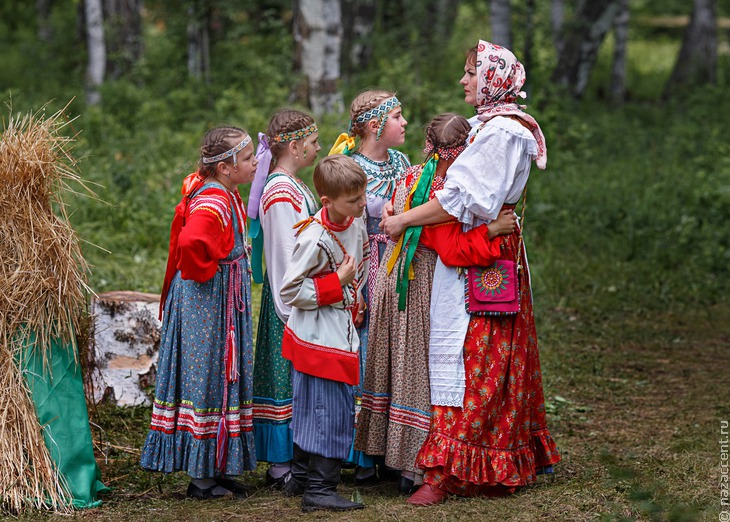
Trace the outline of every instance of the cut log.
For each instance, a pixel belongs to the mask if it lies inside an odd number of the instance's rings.
[[[158,319],[159,295],[128,291],[116,291],[98,295],[92,302],[92,312],[94,319],[94,335],[95,364],[98,370],[93,387],[94,401],[98,402],[104,399],[111,400],[119,406],[132,406],[151,403],[149,396],[154,390],[157,360],[160,341],[161,323]]]

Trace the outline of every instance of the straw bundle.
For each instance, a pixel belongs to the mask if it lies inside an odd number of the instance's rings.
[[[67,124],[62,110],[46,119],[42,111],[19,118],[11,115],[0,143],[0,510],[16,513],[30,507],[66,510],[70,496],[57,472],[48,450],[19,363],[30,344],[34,350],[40,350],[44,361],[48,361],[51,339],[56,338],[75,351],[75,333],[78,329],[88,290],[85,280],[87,269],[75,234],[68,221],[65,207],[60,195],[71,190],[69,181],[85,187],[78,176],[70,148],[73,138],[64,137],[61,132]]]

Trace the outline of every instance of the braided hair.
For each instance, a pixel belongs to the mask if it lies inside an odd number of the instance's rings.
[[[385,100],[396,95],[392,92],[384,90],[368,90],[361,93],[352,101],[350,109],[351,130],[351,134],[363,138],[366,136],[366,127],[368,122],[356,122],[357,117],[369,110],[373,109],[379,105]]]
[[[427,154],[443,150],[461,146],[465,144],[471,127],[467,119],[460,115],[453,113],[443,113],[433,118],[427,126],[426,130]]]
[[[200,149],[199,172],[201,177],[206,178],[214,175],[217,163],[203,163],[202,157],[210,158],[226,152],[248,135],[246,131],[240,128],[231,126],[222,126],[209,130],[205,135]],[[228,158],[221,161],[232,162],[233,158]]]
[[[278,142],[274,141],[274,137],[279,134],[295,131],[309,126],[315,123],[314,117],[304,112],[293,109],[283,109],[275,114],[271,119],[266,133],[272,157],[272,163],[275,163],[277,159],[288,146],[288,142]]]

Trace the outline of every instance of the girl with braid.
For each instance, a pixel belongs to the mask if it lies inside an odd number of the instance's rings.
[[[308,186],[297,176],[302,169],[313,165],[320,149],[317,126],[312,116],[297,110],[283,109],[272,117],[266,134],[259,134],[258,167],[249,200],[250,217],[259,221],[252,221],[252,234],[254,245],[253,268],[254,276],[261,271],[261,257],[256,255],[258,242],[262,240],[266,263],[266,273],[263,281],[262,300],[255,351],[253,412],[257,460],[271,463],[266,475],[266,485],[279,489],[289,479],[293,454],[298,449],[293,446],[291,429],[292,402],[291,363],[282,357],[281,347],[284,328],[291,312],[291,306],[283,302],[281,295],[282,278],[291,259],[296,237],[293,225],[315,214],[320,206]]]
[[[396,185],[410,165],[408,157],[394,148],[404,144],[407,122],[402,113],[401,103],[393,92],[382,90],[369,90],[361,93],[352,101],[350,109],[351,122],[348,135],[341,135],[342,144],[337,143],[331,152],[342,152],[351,156],[367,175],[367,205],[365,217],[370,244],[370,270],[368,287],[363,292],[364,304],[359,313],[360,353],[361,383],[364,376],[367,353],[369,313],[367,306],[373,288],[372,284],[388,238],[378,229],[383,205],[391,199]],[[356,485],[369,485],[378,482],[374,458],[353,449],[348,461],[358,466],[355,481]],[[362,392],[359,386],[356,395],[356,414],[359,418]],[[355,138],[359,138],[359,145],[355,148]]]
[[[370,298],[369,346],[363,388],[363,397],[355,445],[357,449],[371,455],[384,455],[386,467],[402,470],[398,489],[403,493],[412,493],[422,482],[422,473],[416,466],[416,456],[428,434],[431,408],[429,385],[428,361],[431,290],[437,255],[447,264],[457,266],[479,264],[499,255],[499,240],[489,239],[500,234],[509,234],[514,230],[516,217],[512,211],[504,211],[495,221],[464,234],[456,220],[439,227],[422,227],[418,234],[409,238],[410,244],[389,241],[377,273],[373,293]],[[435,191],[443,187],[446,170],[465,148],[470,126],[466,118],[451,112],[434,117],[426,129],[425,163],[410,167],[395,189],[392,202],[396,215],[431,198]],[[407,277],[412,269],[413,278]]]
[[[220,126],[205,134],[200,152],[199,170],[186,178],[181,202],[176,207],[171,229],[168,263],[161,296],[162,330],[151,426],[142,451],[141,464],[146,470],[163,472],[184,471],[191,477],[186,496],[197,499],[247,496],[246,488],[231,478],[256,467],[251,408],[252,392],[253,342],[248,247],[245,228],[246,214],[237,186],[253,180],[257,164],[250,136],[241,128]]]

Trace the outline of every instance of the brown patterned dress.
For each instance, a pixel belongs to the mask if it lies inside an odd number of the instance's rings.
[[[384,455],[386,466],[407,471],[417,471],[415,459],[428,433],[431,413],[428,366],[431,290],[437,254],[420,246],[412,263],[415,277],[409,284],[405,311],[398,311],[397,276],[397,263],[391,274],[387,275],[387,263],[397,244],[389,241],[377,272],[374,291],[370,299],[370,321],[368,333],[368,346],[362,402],[354,448],[371,455]],[[402,213],[410,191],[421,174],[422,166],[418,164],[408,169],[406,177],[397,185],[394,197],[394,213]],[[435,178],[433,190],[437,190],[440,179]],[[398,261],[406,256],[403,250]]]

